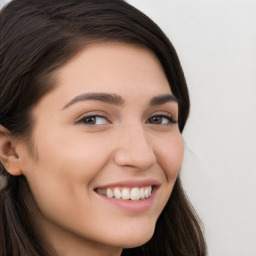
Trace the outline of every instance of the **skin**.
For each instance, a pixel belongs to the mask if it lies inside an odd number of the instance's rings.
[[[88,47],[56,72],[56,87],[39,101],[33,110],[35,121],[32,138],[37,158],[31,158],[24,143],[13,141],[11,145],[13,164],[11,159],[5,161],[14,175],[23,174],[27,179],[36,203],[33,214],[35,223],[42,234],[42,239],[49,243],[60,255],[67,256],[92,255],[120,255],[123,248],[138,246],[145,243],[152,237],[156,222],[170,195],[182,164],[184,150],[182,137],[179,131],[177,123],[173,123],[168,120],[169,116],[177,121],[178,115],[178,105],[174,100],[162,104],[150,105],[151,98],[172,93],[160,62],[152,52],[144,48],[123,44],[101,44]],[[150,180],[158,184],[151,205],[145,210],[127,209],[110,202],[95,192],[95,188],[100,188],[115,183],[129,182],[133,184]],[[97,100],[80,100],[70,103],[77,96],[86,93],[104,93],[118,95],[124,104],[114,104]],[[83,118],[89,115],[94,115],[94,119]]]

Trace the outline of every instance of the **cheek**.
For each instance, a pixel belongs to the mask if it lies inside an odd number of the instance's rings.
[[[28,167],[26,174],[29,184],[37,205],[41,212],[50,220],[60,224],[65,223],[67,216],[75,226],[81,226],[79,220],[86,212],[86,216],[93,218],[88,214],[91,210],[91,196],[93,192],[93,185],[99,174],[106,164],[109,158],[110,149],[107,147],[112,143],[104,143],[100,140],[96,141],[92,138],[83,139],[81,135],[80,138],[70,137],[60,140],[55,135],[55,138],[47,139],[42,137],[37,142],[38,161]],[[59,212],[64,213],[60,216]]]
[[[56,174],[61,180],[66,179],[70,181],[70,183],[77,182],[82,184],[89,183],[97,174],[104,166],[108,158],[108,150],[106,145],[104,146],[102,142],[98,143],[90,139],[84,140],[81,138],[77,139],[72,137],[72,140],[61,140],[54,144],[54,146],[48,147],[46,143],[44,143],[44,146],[39,149],[39,161],[42,165],[42,169],[46,172],[50,172],[51,175]],[[50,143],[51,146],[54,143]]]
[[[159,163],[164,171],[166,176],[168,180],[174,182],[176,179],[178,175],[182,165],[184,154],[184,143],[181,134],[176,135],[178,136],[173,136],[169,139],[166,139],[164,143],[163,143],[161,147],[159,147],[157,154],[158,155]]]
[[[38,139],[36,145],[37,145],[38,161],[28,167],[25,174],[30,184],[33,194],[42,201],[42,199],[46,200],[50,199],[51,201],[56,200],[57,197],[66,199],[74,197],[79,199],[85,190],[90,189],[90,185],[104,167],[108,159],[108,153],[107,144],[103,145],[100,139],[98,142],[93,139],[87,138],[86,140],[81,136],[78,138],[69,136],[61,137],[55,134],[55,137],[47,137]]]

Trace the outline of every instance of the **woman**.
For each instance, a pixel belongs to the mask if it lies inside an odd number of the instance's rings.
[[[179,177],[184,149],[181,134],[189,114],[189,96],[183,72],[173,46],[156,24],[138,10],[121,0],[86,0],[82,1],[68,0],[55,1],[47,0],[14,0],[1,11],[1,39],[0,150],[1,172],[7,184],[0,194],[0,247],[2,256],[91,255],[172,255],[206,255],[205,244],[197,218],[183,192]]]

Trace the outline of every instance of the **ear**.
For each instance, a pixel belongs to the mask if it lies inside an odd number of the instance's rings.
[[[18,155],[16,151],[17,143],[17,139],[15,139],[7,129],[1,125],[0,126],[0,161],[8,173],[9,173],[14,176],[17,176],[22,174],[19,155]]]

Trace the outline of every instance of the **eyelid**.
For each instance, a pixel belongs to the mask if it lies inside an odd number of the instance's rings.
[[[98,117],[106,119],[107,123],[111,123],[111,122],[107,116],[106,115],[93,112],[89,113],[88,113],[80,116],[75,122],[75,124],[79,124],[83,123],[86,124],[82,121],[86,118],[94,117]],[[98,125],[100,124],[96,124],[94,125]]]
[[[172,123],[178,123],[178,113],[176,109],[170,108],[169,107],[167,108],[156,109],[148,113],[148,119],[153,117],[156,116],[157,116],[169,119]]]
[[[147,123],[148,123],[155,125],[169,125],[176,124],[179,122],[175,120],[172,115],[168,114],[162,114],[158,113],[160,114],[154,114],[149,117],[146,122]],[[159,117],[164,118],[168,120],[168,123],[164,124],[160,123],[161,124],[155,123],[151,123],[150,120],[151,118],[155,118],[153,117]]]

